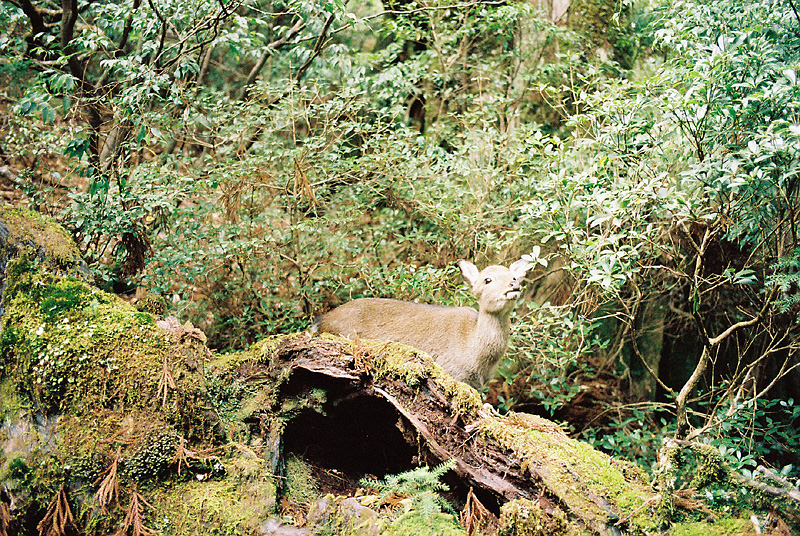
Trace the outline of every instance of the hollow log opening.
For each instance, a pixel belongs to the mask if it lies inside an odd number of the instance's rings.
[[[294,455],[299,456],[311,466],[318,482],[325,492],[348,494],[355,492],[362,477],[382,479],[386,476],[401,473],[422,465],[434,466],[445,462],[428,449],[425,441],[414,427],[394,406],[368,386],[300,368],[294,370],[292,376],[282,390],[282,399],[307,400],[324,396],[324,402],[301,410],[287,423],[282,436],[284,458]],[[463,507],[470,489],[455,472],[450,472],[443,479],[451,491],[441,494],[457,508]],[[481,490],[473,491],[495,515],[499,515],[499,504],[493,496]]]
[[[303,410],[287,424],[284,434],[284,454],[297,454],[312,463],[359,478],[367,474],[380,476],[402,472],[411,469],[414,465],[415,448],[406,442],[397,426],[398,414],[385,400],[360,393],[354,393],[342,399],[334,399],[323,404],[323,414],[315,409]]]

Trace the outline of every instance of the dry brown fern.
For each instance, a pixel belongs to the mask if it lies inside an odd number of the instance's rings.
[[[172,464],[177,462],[177,472],[179,477],[181,474],[182,466],[189,467],[189,463],[191,459],[204,461],[205,457],[195,451],[185,447],[185,438],[181,437],[175,454],[172,460]]]
[[[78,533],[74,518],[68,503],[64,484],[62,483],[58,491],[49,504],[44,518],[40,521],[37,527],[40,536],[65,536]]]
[[[124,526],[113,535],[116,536],[126,536],[130,533],[131,536],[153,536],[157,534],[157,531],[144,526],[143,517],[144,506],[152,507],[138,492],[134,492],[124,520]]]
[[[9,506],[4,500],[0,500],[0,536],[9,536],[11,524],[13,519]]]
[[[464,508],[460,514],[460,522],[465,528],[468,535],[471,536],[478,534],[492,534],[497,531],[499,524],[497,517],[486,508],[475,496],[471,487]]]
[[[100,506],[103,514],[107,513],[107,506],[114,502],[118,502],[119,490],[119,480],[117,474],[121,451],[121,447],[118,447],[117,451],[111,464],[105,472],[99,476],[95,483],[100,485],[95,495],[95,499]]]
[[[177,386],[175,381],[169,369],[167,358],[165,355],[163,362],[163,367],[161,376],[158,385],[158,393],[162,398],[162,407],[166,407],[169,389],[175,390]]]

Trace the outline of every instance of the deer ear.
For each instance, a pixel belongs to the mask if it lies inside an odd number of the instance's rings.
[[[477,281],[480,273],[477,267],[472,263],[468,261],[464,260],[459,260],[458,265],[464,278],[472,287]]]
[[[509,269],[512,274],[515,278],[522,278],[526,273],[532,264],[530,260],[523,258],[521,258],[510,265]]]

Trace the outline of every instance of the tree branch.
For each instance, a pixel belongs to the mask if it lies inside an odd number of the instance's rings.
[[[795,6],[793,0],[788,0],[788,2],[798,22],[800,22],[800,14],[798,14],[798,11]]]
[[[156,16],[159,20],[161,24],[161,34],[160,38],[159,45],[155,53],[152,57],[150,63],[151,66],[155,66],[156,62],[159,57],[164,46],[166,36],[167,26],[167,22],[158,10],[154,4],[152,0],[148,0],[148,4],[154,12]]]
[[[47,30],[42,13],[30,0],[20,0],[19,6],[31,22],[32,36],[48,31]]]
[[[312,53],[304,63],[298,70],[294,78],[294,82],[299,81],[303,76],[313,61],[321,52],[324,47],[325,42],[327,41],[329,29],[335,18],[334,14],[332,12],[326,21],[320,34],[317,39]]]
[[[270,55],[277,49],[286,44],[304,28],[306,24],[302,19],[299,19],[288,31],[284,36],[266,45],[263,53],[251,70],[240,93],[239,100],[244,101],[248,97],[249,88],[255,81]]]
[[[123,52],[125,47],[127,44],[132,26],[133,18],[135,13],[140,6],[140,0],[134,0],[132,8],[127,17],[120,42],[117,47],[117,55]]]

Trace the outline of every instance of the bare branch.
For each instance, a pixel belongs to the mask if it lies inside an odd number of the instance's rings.
[[[720,343],[734,332],[744,327],[747,327],[756,323],[763,319],[769,308],[777,293],[778,287],[774,286],[769,295],[765,300],[761,310],[757,316],[747,320],[738,322],[731,326],[718,336],[708,340],[708,344],[714,346]]]

